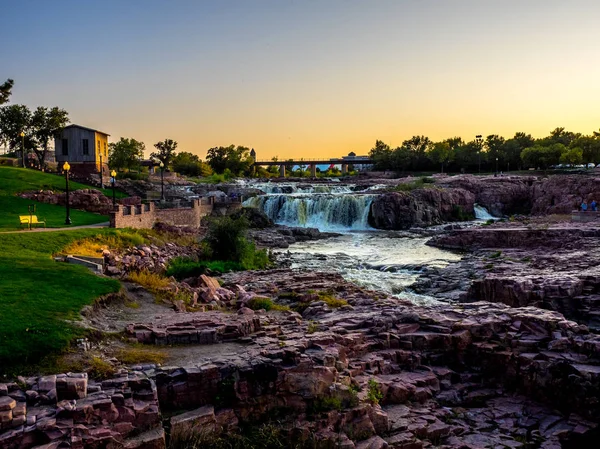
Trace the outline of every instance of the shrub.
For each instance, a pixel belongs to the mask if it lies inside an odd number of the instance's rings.
[[[383,394],[380,385],[373,379],[369,379],[368,383],[367,400],[374,404],[378,404],[383,398]]]
[[[247,303],[247,305],[250,309],[254,310],[258,310],[263,309],[267,311],[271,310],[273,307],[273,303],[271,299],[270,298],[262,297],[255,297],[250,299]]]
[[[264,250],[257,250],[254,244],[250,242],[245,238],[245,234],[248,228],[248,220],[243,216],[236,218],[226,216],[209,220],[208,232],[205,241],[211,259],[239,262],[245,270],[256,269],[262,269],[267,267],[270,263],[268,253]]]
[[[132,282],[136,283],[151,291],[156,291],[164,289],[169,287],[170,283],[169,279],[166,278],[158,274],[150,272],[146,270],[136,272],[132,272],[128,275],[128,279]]]
[[[102,380],[109,378],[113,376],[116,372],[114,367],[108,362],[98,357],[92,357],[90,360],[90,366],[87,371],[91,378]]]
[[[224,273],[234,271],[241,271],[244,269],[241,263],[229,261],[199,261],[188,258],[173,258],[167,268],[165,273],[167,277],[173,276],[178,280],[182,280],[191,277],[196,277],[209,271],[219,273]]]
[[[134,365],[132,364],[146,363],[163,364],[166,358],[166,355],[164,351],[151,348],[147,348],[139,344],[120,350],[116,355],[116,358],[121,362],[125,364]]]
[[[326,303],[330,308],[338,308],[348,304],[349,303],[345,300],[336,298],[329,292],[324,292],[322,291],[318,293],[319,299]]]
[[[312,320],[308,322],[307,331],[308,334],[311,334],[317,332],[318,328],[318,324]]]

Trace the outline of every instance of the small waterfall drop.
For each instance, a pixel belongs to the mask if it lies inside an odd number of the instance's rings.
[[[498,218],[490,214],[486,208],[475,203],[474,207],[474,211],[476,219],[479,220],[485,221],[492,220],[498,220]]]
[[[253,197],[244,202],[244,206],[261,208],[275,223],[291,226],[308,227],[315,227],[321,230],[366,230],[371,229],[367,222],[370,208],[374,195],[315,193],[313,194],[297,194],[293,195],[273,194]]]

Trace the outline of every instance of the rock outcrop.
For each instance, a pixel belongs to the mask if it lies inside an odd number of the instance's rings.
[[[569,214],[571,211],[579,209],[581,203],[585,200],[589,203],[593,200],[600,201],[600,177],[596,175],[574,175],[562,176],[551,176],[534,183],[532,189],[532,206],[531,213],[536,215],[559,214]]]
[[[74,209],[78,209],[103,215],[108,215],[112,209],[112,199],[104,195],[101,191],[94,189],[82,189],[69,192],[69,198],[70,206]],[[26,192],[18,195],[24,198],[49,204],[55,204],[64,206],[66,203],[66,194],[61,192],[57,193],[50,191],[39,191],[35,192]]]
[[[506,176],[492,177],[490,176],[482,177],[471,175],[461,175],[444,178],[438,181],[439,185],[446,188],[460,188],[468,191],[475,195],[475,202],[480,205],[485,207],[492,215],[499,217],[506,215],[517,214],[525,214],[530,212],[532,207],[532,186],[538,179],[532,176]]]
[[[430,188],[428,189],[418,189],[411,192],[398,192],[386,193],[378,196],[373,200],[369,216],[369,224],[377,229],[394,230],[408,229],[415,226],[426,226],[444,223],[450,221],[461,221],[473,218],[473,210],[475,199],[475,195],[463,189],[444,189]]]

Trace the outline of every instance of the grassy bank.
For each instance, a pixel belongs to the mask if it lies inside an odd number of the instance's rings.
[[[0,166],[0,211],[0,230],[20,230],[19,215],[28,215],[28,205],[36,204],[36,215],[41,219],[45,219],[47,227],[53,228],[65,226],[65,207],[41,203],[17,197],[15,194],[26,191],[44,190],[65,191],[65,181],[63,177],[28,169]],[[83,211],[71,210],[72,226],[88,225],[108,221],[108,217]],[[75,182],[70,182],[70,189],[74,190],[91,188],[90,186]],[[103,192],[107,195],[113,194],[106,188]],[[119,197],[124,195],[119,192]]]
[[[66,321],[76,319],[82,307],[93,302],[96,297],[119,290],[119,285],[117,281],[100,277],[83,267],[54,261],[51,256],[75,240],[92,236],[100,233],[113,234],[119,231],[106,229],[100,230],[85,230],[63,232],[6,234],[0,236],[0,321],[0,372],[13,373],[24,365],[35,363],[43,356],[62,349],[82,331]]]

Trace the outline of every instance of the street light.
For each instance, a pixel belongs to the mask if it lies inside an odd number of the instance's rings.
[[[495,158],[496,164],[496,171],[495,169],[496,173],[496,177],[498,174],[498,157]]]
[[[69,176],[70,164],[66,161],[63,166],[63,171],[65,172],[66,190],[66,215],[65,224],[69,225],[73,222],[71,222],[70,213],[69,190]]]
[[[481,151],[482,141],[483,143],[482,135],[476,135],[476,141],[478,148],[478,170],[480,174],[481,172]]]
[[[112,170],[110,174],[111,174],[111,179],[110,181],[112,185],[112,200],[113,210],[115,209],[116,205],[115,196],[115,192],[116,176],[117,174],[115,170]]]
[[[160,164],[159,164],[161,172],[161,201],[165,201],[164,190],[164,165],[163,161],[160,161]]]
[[[25,154],[24,139],[25,133],[22,131],[21,130],[20,136],[22,140],[22,165],[24,169],[26,167],[25,160]]]
[[[100,184],[101,189],[104,189],[103,178],[103,163],[101,149],[99,154],[100,160],[100,175],[101,175],[100,180],[101,186]]]

